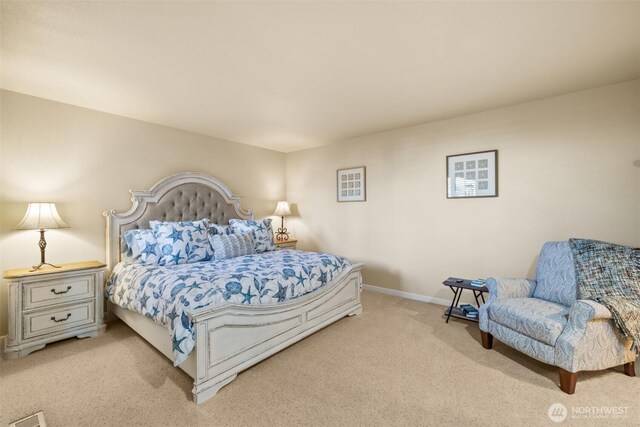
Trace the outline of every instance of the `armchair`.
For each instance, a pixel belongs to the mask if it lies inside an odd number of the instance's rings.
[[[479,323],[483,348],[492,349],[493,336],[506,344],[540,361],[559,367],[560,387],[566,393],[573,395],[579,371],[604,369],[623,364],[625,373],[630,376],[635,376],[634,363],[637,354],[632,349],[632,340],[624,337],[615,329],[610,311],[599,303],[589,300],[576,300],[577,286],[572,252],[568,242],[548,242],[543,246],[536,270],[536,280],[507,278],[489,278],[486,283],[491,297],[479,310]]]

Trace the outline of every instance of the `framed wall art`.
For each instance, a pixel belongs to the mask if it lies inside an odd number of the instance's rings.
[[[366,201],[366,167],[362,166],[363,167],[357,167],[337,170],[337,202],[351,202]]]
[[[498,196],[498,150],[486,151],[447,156],[446,160],[447,166],[447,198],[463,198],[494,197]]]

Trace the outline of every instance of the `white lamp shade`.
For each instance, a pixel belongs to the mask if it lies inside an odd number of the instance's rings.
[[[286,201],[279,201],[277,204],[276,208],[273,215],[278,216],[284,217],[285,216],[290,216],[291,214],[289,203]]]
[[[61,218],[58,213],[54,203],[29,203],[26,214],[22,220],[17,226],[16,229],[24,230],[41,229],[50,229],[67,228],[69,227]]]

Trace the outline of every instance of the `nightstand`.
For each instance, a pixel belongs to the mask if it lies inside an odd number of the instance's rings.
[[[60,265],[59,268],[46,267],[33,272],[28,269],[6,270],[3,276],[4,282],[8,287],[8,334],[6,338],[4,352],[6,358],[19,358],[44,347],[48,343],[72,337],[82,338],[96,336],[104,330],[103,311],[104,300],[103,289],[105,274],[105,264],[95,261]]]
[[[276,248],[276,250],[289,249],[296,249],[297,241],[296,239],[288,239],[290,240],[282,241],[274,240]]]

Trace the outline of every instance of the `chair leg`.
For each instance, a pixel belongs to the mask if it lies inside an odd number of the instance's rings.
[[[634,362],[632,361],[625,364],[624,365],[624,371],[626,375],[633,377],[635,376],[635,369]]]
[[[481,338],[482,346],[486,349],[492,349],[493,341],[493,337],[490,333],[482,331],[481,332]]]
[[[559,367],[560,386],[561,390],[566,393],[571,395],[575,393],[575,389],[578,376],[578,372],[569,372]]]

